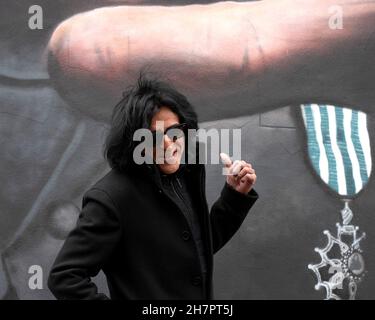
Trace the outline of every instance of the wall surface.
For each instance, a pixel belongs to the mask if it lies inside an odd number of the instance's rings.
[[[97,39],[99,51],[108,46],[124,45],[94,29],[104,26],[102,21],[96,25],[86,24],[87,38],[80,32],[70,34],[64,29],[70,23],[79,29],[87,16],[78,16],[77,20],[68,20],[73,16],[103,7],[129,4],[135,8],[147,7],[152,1],[90,1],[86,0],[64,1],[37,1],[43,11],[43,29],[33,31],[28,25],[33,0],[8,1],[0,11],[0,138],[2,150],[0,154],[0,173],[2,184],[0,195],[0,299],[54,299],[46,284],[48,272],[69,231],[73,228],[81,208],[82,194],[110,169],[101,154],[103,141],[108,128],[108,115],[121,94],[121,90],[144,65],[163,73],[177,83],[196,105],[202,128],[242,128],[242,157],[256,169],[258,179],[256,189],[260,197],[238,232],[224,248],[215,255],[214,288],[217,299],[321,299],[325,297],[325,290],[315,291],[316,278],[307,265],[321,261],[313,248],[325,246],[324,230],[335,231],[344,203],[317,175],[311,164],[300,104],[318,102],[336,104],[367,112],[367,126],[371,146],[375,138],[373,108],[375,97],[367,88],[375,77],[374,64],[374,38],[366,37],[366,49],[355,54],[343,52],[336,61],[313,41],[302,42],[308,52],[304,56],[297,52],[290,60],[308,58],[299,69],[286,70],[273,51],[265,51],[262,61],[258,48],[267,48],[266,36],[255,49],[253,32],[246,41],[251,45],[239,55],[233,55],[235,42],[226,42],[237,25],[238,17],[248,7],[237,8],[234,2],[211,5],[209,1],[158,1],[161,6],[173,9],[166,13],[174,24],[183,4],[199,3],[206,8],[201,15],[196,12],[183,22],[185,30],[193,30],[198,40],[181,34],[189,50],[180,53],[181,39],[176,39],[176,48],[165,42],[163,60],[148,54],[154,47],[145,48],[146,54],[122,70],[124,77],[110,78],[116,71],[116,59],[122,60],[121,52],[98,52],[93,49],[93,40]],[[357,292],[357,299],[374,299],[375,279],[374,203],[375,181],[370,177],[369,182],[350,203],[354,216],[353,223],[367,234],[362,244],[367,273]],[[220,165],[207,165],[207,199],[210,206],[216,199],[224,182]],[[196,28],[209,21],[210,16],[223,22],[211,28],[204,43],[212,46],[202,49]],[[29,289],[29,267],[39,265],[43,271],[43,285],[41,289]],[[108,292],[104,277],[101,272],[95,280],[101,290]],[[271,20],[272,4],[267,4],[263,21]],[[241,5],[259,10],[261,3],[245,2]],[[79,35],[88,40],[74,50]],[[89,59],[101,55],[105,57],[101,64]],[[357,64],[359,79],[349,68]],[[277,60],[279,69],[271,69],[273,57]],[[368,15],[373,12],[373,5],[368,2]],[[332,64],[336,72],[324,71]],[[290,1],[272,1],[290,6]],[[160,33],[160,40],[172,39]],[[367,20],[361,21],[364,34]],[[306,77],[314,71],[314,81]],[[335,46],[339,51],[342,38]],[[63,21],[65,27],[57,29]],[[257,80],[251,80],[251,72]]]

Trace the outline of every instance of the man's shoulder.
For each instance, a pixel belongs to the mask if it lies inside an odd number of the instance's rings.
[[[121,186],[131,183],[129,175],[125,173],[123,173],[115,169],[111,169],[95,182],[91,187],[91,188],[95,188],[102,189],[108,191],[109,191],[113,188],[117,186],[115,185],[121,184]]]
[[[126,199],[130,194],[133,188],[131,187],[132,181],[130,175],[126,174],[114,169],[110,169],[107,173],[100,178],[89,187],[84,194],[83,199],[82,206],[90,198],[95,200],[99,200],[102,202],[112,202],[119,205],[121,199]]]

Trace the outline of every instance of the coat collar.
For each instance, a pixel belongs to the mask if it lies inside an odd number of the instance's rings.
[[[172,179],[178,177],[185,176],[188,180],[192,179],[198,175],[199,177],[199,172],[203,169],[204,165],[202,164],[180,164],[179,169],[175,172],[171,174],[165,174],[158,168],[157,164],[144,164],[141,169],[148,179],[157,185],[158,188],[162,188],[163,182],[162,184],[162,179]]]

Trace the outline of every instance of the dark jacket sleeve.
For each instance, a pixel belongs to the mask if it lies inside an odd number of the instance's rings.
[[[86,192],[83,198],[81,211],[75,228],[71,231],[57,257],[53,265],[48,278],[48,287],[57,299],[89,299],[100,300],[109,299],[105,294],[99,293],[96,285],[92,282],[90,278],[96,276],[100,270],[107,261],[120,239],[121,235],[121,225],[116,213],[116,209],[115,205],[105,191],[93,188]]]
[[[258,198],[257,192],[252,188],[248,194],[244,194],[237,191],[226,182],[218,199],[213,205],[210,212],[210,218],[212,230],[213,242],[213,252],[215,253],[223,247],[232,237],[239,228],[253,205]]]

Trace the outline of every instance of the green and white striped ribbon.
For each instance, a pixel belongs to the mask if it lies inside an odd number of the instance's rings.
[[[301,109],[307,134],[308,152],[313,167],[320,177],[326,184],[340,195],[352,197],[362,190],[367,183],[371,174],[372,164],[369,134],[367,128],[367,115],[359,111],[331,105],[303,104]]]

